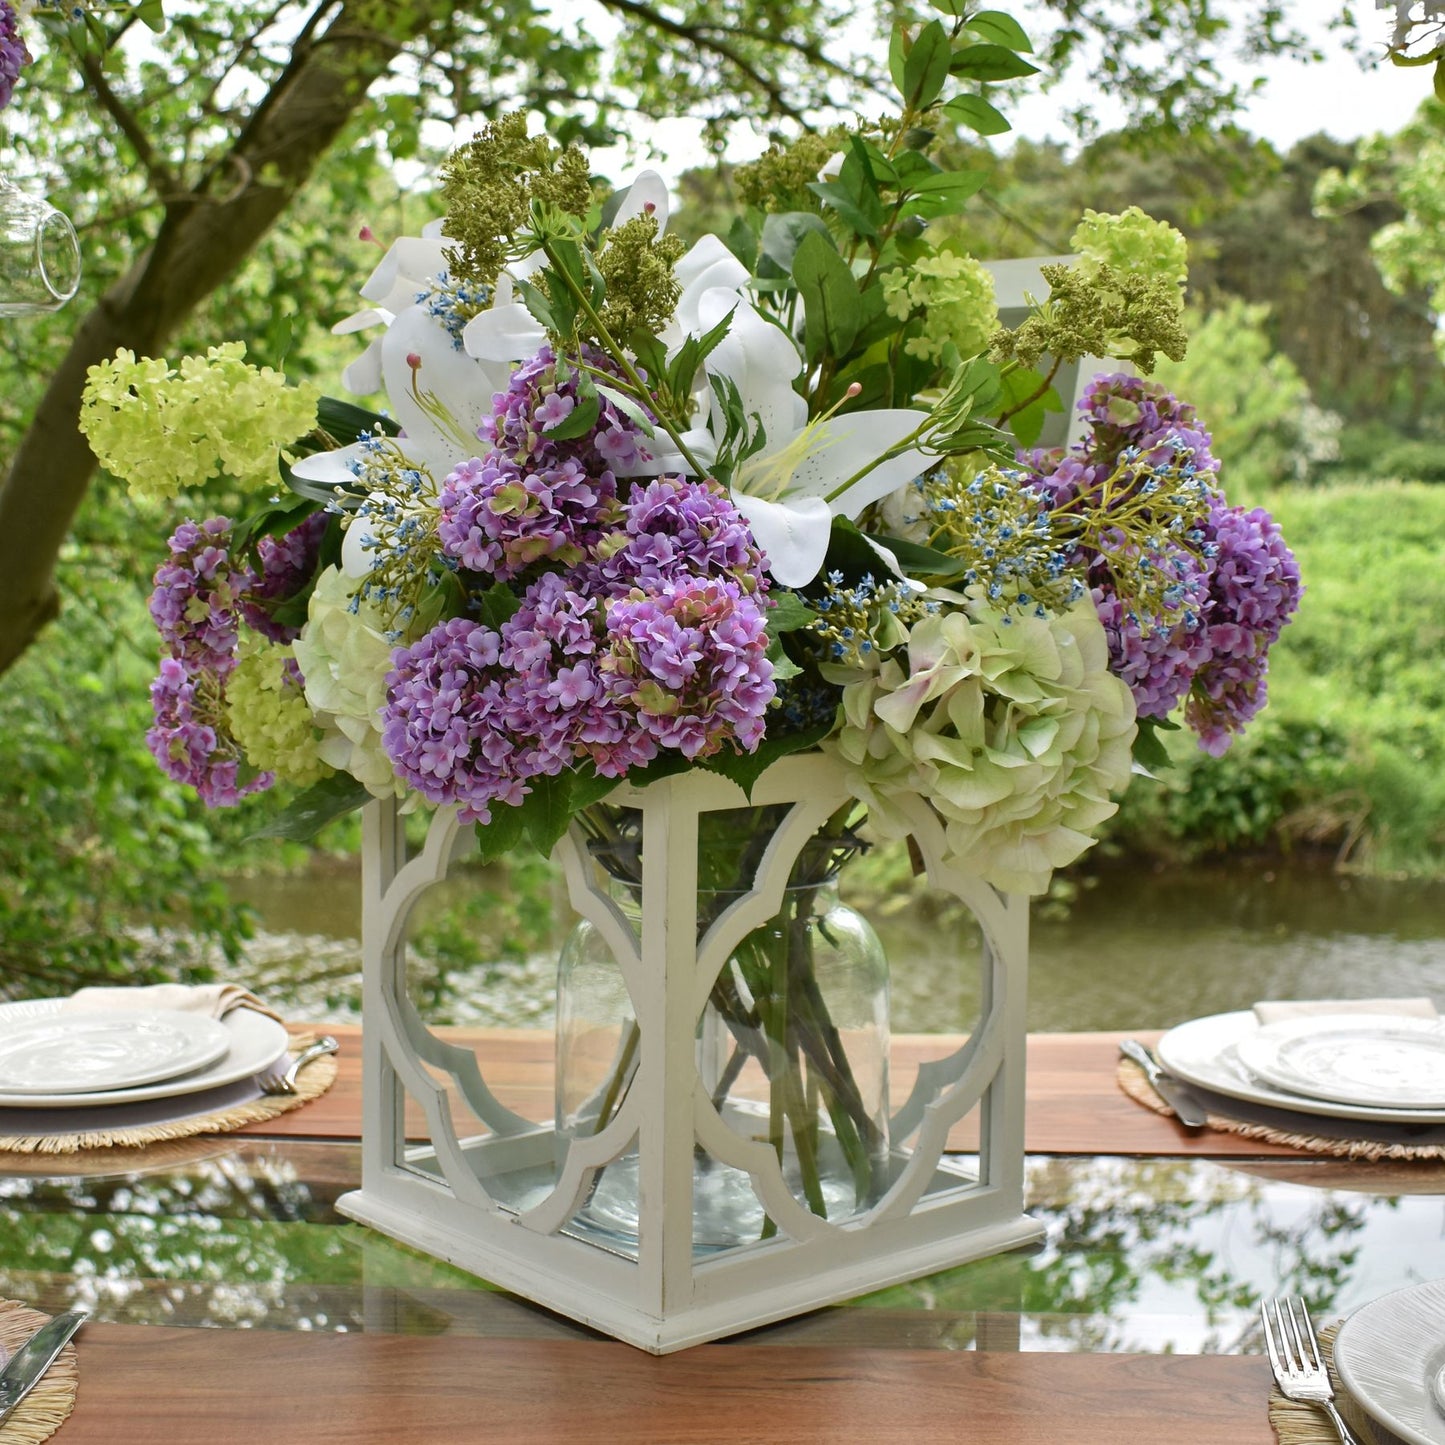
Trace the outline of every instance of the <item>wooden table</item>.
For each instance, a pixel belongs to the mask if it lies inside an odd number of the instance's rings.
[[[359,1031],[341,1027],[341,1076],[323,1099],[267,1124],[127,1160],[131,1172],[61,1176],[34,1160],[0,1157],[0,1293],[51,1310],[91,1303],[97,1316],[80,1337],[80,1401],[58,1445],[302,1445],[464,1445],[468,1442],[759,1442],[971,1442],[975,1445],[1164,1441],[1174,1445],[1269,1445],[1266,1368],[1248,1331],[1249,1312],[1227,1302],[1291,1278],[1317,1297],[1331,1279],[1345,1308],[1414,1277],[1445,1275],[1438,1214],[1445,1169],[1327,1163],[1234,1135],[1189,1132],[1127,1099],[1115,1085],[1117,1035],[1040,1035],[1029,1038],[1028,1129],[1030,1208],[1049,1225],[1042,1253],[1004,1256],[726,1341],[657,1360],[497,1291],[334,1216],[334,1198],[358,1182],[360,1115]],[[453,1030],[485,1051],[488,1079],[508,1103],[540,1118],[550,1114],[550,1041],[536,1033]],[[893,1064],[902,1088],[919,1060],[946,1047],[938,1039],[900,1038]],[[1190,1313],[1182,1337],[1173,1323],[1171,1311]]]

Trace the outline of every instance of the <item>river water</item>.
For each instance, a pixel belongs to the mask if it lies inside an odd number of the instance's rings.
[[[1047,902],[1032,909],[1028,1024],[1035,1031],[1165,1027],[1194,1017],[1248,1006],[1258,999],[1428,995],[1445,1009],[1445,884],[1348,877],[1303,862],[1231,863],[1168,869],[1114,869],[1094,878],[1065,911]],[[337,866],[301,877],[234,880],[232,895],[258,909],[262,931],[252,946],[249,979],[271,997],[312,1018],[349,1019],[359,1015],[360,887],[355,866]],[[868,909],[893,967],[893,1027],[900,1032],[953,1032],[969,1029],[978,1011],[980,945],[971,919],[923,894],[906,893]],[[452,965],[439,983],[434,968],[415,966],[413,992],[432,1021],[549,1026],[554,959],[571,914],[558,892],[555,933],[508,962]]]

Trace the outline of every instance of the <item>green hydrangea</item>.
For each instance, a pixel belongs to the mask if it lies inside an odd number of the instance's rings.
[[[906,648],[843,688],[843,723],[831,747],[847,768],[854,795],[868,806],[873,827],[884,837],[902,838],[914,830],[913,811],[925,799],[944,821],[948,862],[978,874],[1002,890],[1044,892],[1052,870],[1075,860],[1093,841],[1093,830],[1117,809],[1112,796],[1130,781],[1136,710],[1128,687],[1108,670],[1108,643],[1091,601],[1087,599],[1060,615],[994,609],[976,600],[960,610],[930,614],[911,628]]]
[[[407,797],[405,784],[398,777],[382,745],[380,709],[385,700],[385,681],[394,644],[387,639],[386,622],[377,607],[353,596],[356,585],[335,566],[320,573],[308,604],[308,623],[292,647],[305,678],[305,694],[322,734],[317,753],[329,766],[354,776],[374,797]]]
[[[245,652],[228,681],[225,704],[231,731],[250,763],[260,771],[274,772],[279,780],[306,787],[334,771],[318,754],[319,735],[302,687],[291,646],[260,644]]]
[[[187,357],[173,370],[164,359],[138,358],[129,350],[120,349],[112,360],[90,367],[78,423],[103,466],[126,483],[132,498],[166,501],[183,489],[197,488],[223,471],[247,486],[275,486],[278,461],[287,446],[315,428],[320,391],[310,382],[290,387],[280,372],[247,364],[242,341],[210,348],[205,357]]]
[[[999,321],[993,277],[982,263],[971,257],[945,251],[921,257],[911,265],[888,272],[881,278],[887,312],[902,323],[915,315],[921,318],[922,330],[905,341],[904,351],[922,360],[938,363],[947,344],[952,342],[964,358],[985,352]]]
[[[1124,274],[1138,273],[1175,282],[1181,308],[1188,271],[1188,246],[1185,236],[1168,223],[1154,219],[1137,206],[1131,206],[1120,214],[1101,213],[1088,208],[1071,238],[1071,249],[1081,257],[1080,264],[1087,274],[1095,274],[1101,265]]]

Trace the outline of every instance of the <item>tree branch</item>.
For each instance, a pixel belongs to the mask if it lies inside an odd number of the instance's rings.
[[[135,115],[121,100],[109,84],[99,60],[93,53],[85,52],[79,56],[79,64],[88,86],[100,105],[113,120],[131,146],[147,176],[154,191],[159,195],[169,194],[175,185],[175,178],[155,150]]]

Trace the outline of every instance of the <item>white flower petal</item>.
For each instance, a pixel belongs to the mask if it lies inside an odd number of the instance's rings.
[[[481,363],[456,347],[448,331],[420,306],[414,306],[400,314],[382,339],[382,369],[391,411],[405,433],[404,449],[409,458],[429,468],[436,483],[460,461],[479,454],[484,445],[476,437],[480,419],[492,410],[494,393],[505,388],[505,370]],[[429,408],[438,404],[448,420],[439,420]],[[413,392],[414,384],[430,405],[424,407]],[[419,359],[415,374],[409,361]]]
[[[789,497],[825,497],[865,466],[910,435],[927,417],[926,413],[910,409],[887,409],[850,413],[823,421],[814,432],[814,443],[796,469],[788,489]],[[930,468],[933,459],[912,448],[866,473],[830,505],[834,514],[854,518],[869,504],[893,492]]]
[[[482,361],[512,363],[533,356],[545,343],[546,333],[523,304],[514,302],[509,304],[496,305],[480,313],[468,322],[463,332],[463,342],[468,355]]]
[[[371,340],[364,352],[344,369],[341,377],[343,386],[353,394],[365,396],[379,390],[382,384],[382,337]]]
[[[396,240],[360,290],[362,297],[395,314],[415,303],[417,292],[426,288],[426,283],[446,267],[445,251],[448,245],[439,237],[432,238],[404,236]]]
[[[352,468],[352,462],[361,458],[365,452],[362,443],[353,443],[340,448],[315,453],[298,459],[291,464],[291,473],[302,479],[330,486],[355,483],[356,475]]]
[[[687,463],[681,451],[665,431],[658,429],[656,436],[643,442],[652,459],[645,461],[640,460],[628,469],[614,469],[618,477],[647,477],[665,475],[692,475],[694,469]],[[717,445],[711,433],[700,427],[683,432],[682,440],[705,474],[716,461]]]
[[[657,170],[645,169],[639,173],[627,190],[611,224],[614,229],[647,212],[648,206],[657,223],[659,236],[665,231],[670,209],[669,195],[666,183]]]
[[[773,502],[734,491],[732,501],[746,519],[757,543],[766,555],[767,569],[780,584],[789,587],[804,586],[816,577],[825,560],[831,529],[831,514],[826,503],[814,498]]]
[[[368,308],[352,315],[335,324],[331,329],[333,335],[347,335],[380,324],[389,324],[393,319],[393,312],[374,308]]]

